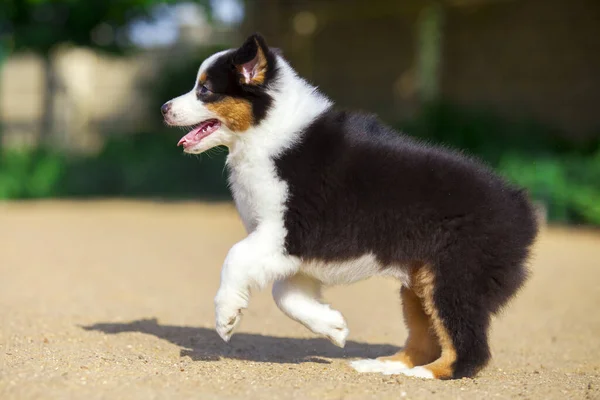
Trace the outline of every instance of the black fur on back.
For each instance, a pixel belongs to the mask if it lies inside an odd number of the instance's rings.
[[[285,244],[288,253],[306,260],[341,261],[372,253],[385,268],[404,268],[414,262],[428,263],[436,274],[435,302],[456,343],[458,358],[455,368],[455,377],[470,375],[490,357],[486,337],[490,314],[498,312],[523,284],[527,276],[526,261],[537,231],[537,226],[532,206],[524,192],[510,185],[480,162],[451,150],[430,146],[398,133],[385,126],[375,116],[330,110],[311,123],[305,130],[299,143],[277,158],[275,164],[279,175],[289,186],[285,224],[287,232]]]

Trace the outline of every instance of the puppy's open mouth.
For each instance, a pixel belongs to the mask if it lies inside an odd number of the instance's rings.
[[[203,139],[219,129],[221,125],[220,121],[216,119],[210,119],[202,122],[193,129],[179,140],[178,146],[182,145],[186,149],[191,148],[198,144]]]

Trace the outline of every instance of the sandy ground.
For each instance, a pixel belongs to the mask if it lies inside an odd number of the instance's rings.
[[[600,399],[600,233],[551,228],[543,233],[536,247],[532,280],[503,316],[494,322],[492,335],[493,361],[477,378],[452,381],[426,381],[415,378],[357,373],[348,366],[348,360],[392,353],[406,338],[399,306],[398,283],[380,278],[326,291],[326,298],[346,316],[351,332],[346,349],[339,349],[284,316],[272,302],[269,290],[256,293],[237,333],[228,346],[213,331],[213,297],[218,287],[220,266],[229,247],[245,234],[231,205],[215,205],[120,202],[0,203],[0,399],[68,398],[89,399],[270,399],[473,398]]]

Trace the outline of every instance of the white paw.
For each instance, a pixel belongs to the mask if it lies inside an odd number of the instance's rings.
[[[346,339],[349,333],[344,317],[339,311],[333,310],[326,306],[324,306],[322,310],[318,315],[314,315],[310,321],[306,321],[306,326],[315,333],[322,335],[329,339],[335,345],[342,348],[345,346]]]
[[[222,313],[217,317],[216,326],[216,330],[220,337],[226,342],[228,342],[233,334],[233,332],[236,327],[241,319],[242,314],[240,308],[234,312],[229,314],[229,316],[221,316],[226,313]]]
[[[435,377],[431,371],[421,366],[417,366],[417,367],[412,368],[402,372],[401,373],[407,376],[415,377],[425,379],[434,379]]]
[[[245,301],[239,296],[230,294],[218,293],[215,299],[216,331],[225,342],[228,342],[233,334],[234,330],[241,320],[242,314],[242,310],[247,307],[247,301]]]
[[[357,371],[363,373],[375,373],[373,372],[381,373],[385,375],[401,374],[405,374],[405,372],[410,370],[407,365],[402,362],[398,361],[383,361],[375,359],[364,359],[350,362],[351,367]]]

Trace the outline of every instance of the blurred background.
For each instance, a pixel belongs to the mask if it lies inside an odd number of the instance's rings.
[[[198,156],[185,156],[175,144],[183,132],[163,125],[159,109],[162,103],[191,89],[200,62],[219,49],[238,46],[249,32],[260,31],[272,46],[280,47],[296,69],[342,106],[377,112],[385,122],[411,135],[460,149],[484,159],[507,178],[528,188],[550,222],[600,226],[600,2],[596,0],[369,0],[204,0],[188,1],[125,0],[0,0],[0,199],[65,198],[137,198],[214,201],[229,199],[224,168],[225,149]]]

